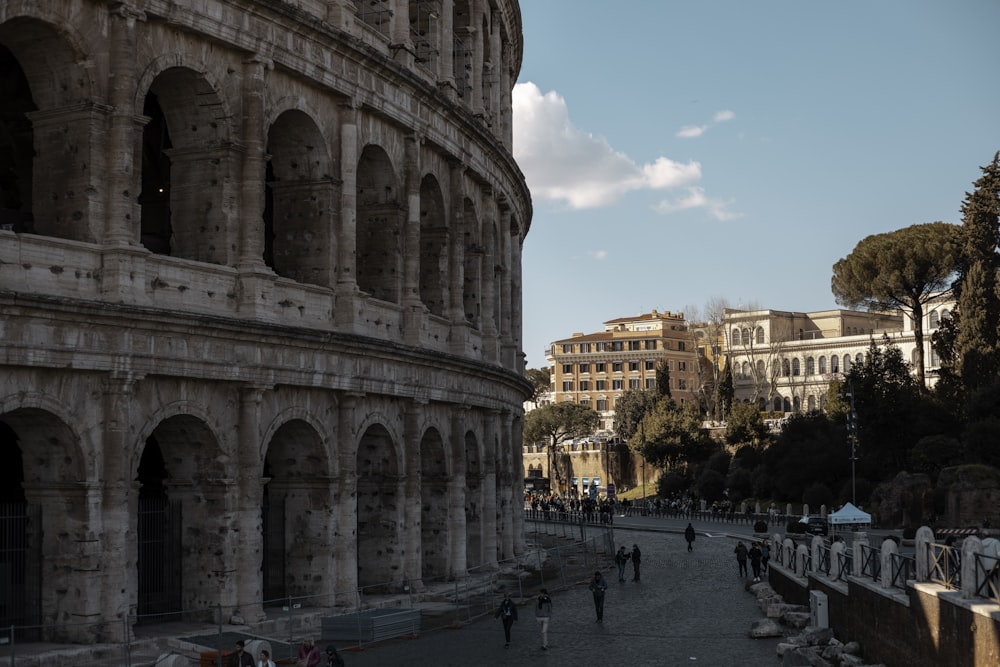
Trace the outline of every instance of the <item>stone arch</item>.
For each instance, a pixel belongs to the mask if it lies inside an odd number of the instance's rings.
[[[300,110],[290,109],[280,114],[269,127],[266,153],[270,156],[267,167],[264,219],[264,260],[277,274],[300,282],[332,287],[334,280],[332,273],[337,254],[337,238],[334,232],[335,206],[337,199],[335,168],[326,139],[313,117]]]
[[[479,218],[474,202],[469,198],[465,198],[463,205],[462,232],[464,247],[463,293],[463,309],[465,320],[475,328],[480,328],[481,322],[481,274],[484,255]]]
[[[69,105],[92,102],[97,86],[94,76],[96,69],[85,48],[86,41],[76,29],[62,21],[54,12],[37,6],[32,8],[32,3],[23,3],[23,6],[34,9],[36,13],[32,15],[11,16],[0,25],[0,42],[16,56],[31,84],[32,95],[41,109],[49,109]]]
[[[431,314],[443,317],[447,315],[450,274],[450,265],[448,251],[450,237],[445,202],[440,184],[434,175],[428,174],[423,177],[420,187],[420,262],[419,289],[421,301]]]
[[[399,442],[381,422],[376,421],[362,431],[357,453],[357,555],[358,585],[367,593],[397,589],[401,585],[404,546],[402,521],[404,509],[401,469],[397,443]]]
[[[314,425],[302,418],[290,418],[276,428],[267,443],[262,472],[264,487],[261,516],[262,526],[262,578],[265,602],[315,594],[321,581],[327,578],[325,568],[333,549],[329,536],[333,534],[336,517],[332,480],[329,475],[331,452],[326,439]]]
[[[449,464],[444,441],[440,432],[432,426],[426,430],[420,442],[421,468],[421,576],[424,581],[443,580],[449,573],[450,534],[449,529]]]
[[[138,563],[136,573],[138,585],[138,623],[145,619],[159,622],[168,614],[194,609],[208,609],[218,602],[219,577],[231,569],[231,542],[227,508],[226,458],[217,436],[206,420],[196,415],[177,411],[159,421],[145,439],[134,476],[139,485],[137,516]]]
[[[389,156],[383,148],[369,143],[363,150],[357,167],[357,244],[356,251],[357,281],[359,289],[377,299],[393,303],[400,303],[403,254],[403,234],[404,212],[400,197],[399,180]]]
[[[139,196],[142,244],[152,252],[217,264],[234,264],[238,254],[238,233],[235,222],[235,190],[242,158],[234,151],[231,108],[205,67],[188,67],[179,54],[157,59],[144,72],[139,90],[145,94],[136,104],[150,120],[143,129],[141,192]]]
[[[466,561],[469,568],[479,565],[483,562],[483,542],[482,535],[483,485],[484,463],[480,444],[473,431],[469,431],[464,434],[465,458],[466,464],[465,475],[466,497]]]

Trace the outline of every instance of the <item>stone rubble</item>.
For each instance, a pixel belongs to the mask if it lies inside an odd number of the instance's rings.
[[[786,603],[767,581],[748,585],[748,591],[756,597],[758,605],[765,617],[753,622],[749,633],[752,638],[775,637],[785,637],[778,645],[776,651],[783,667],[885,667],[863,661],[861,645],[857,641],[842,642],[835,638],[831,629],[810,626],[811,615],[808,607]],[[796,634],[785,636],[785,628],[801,631]]]

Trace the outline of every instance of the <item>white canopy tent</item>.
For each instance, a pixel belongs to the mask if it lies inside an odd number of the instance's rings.
[[[871,524],[871,515],[859,509],[851,503],[848,502],[842,507],[828,516],[828,520],[831,527],[835,528],[844,527],[853,527]]]

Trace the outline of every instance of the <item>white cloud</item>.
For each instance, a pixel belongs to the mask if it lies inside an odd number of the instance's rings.
[[[728,110],[724,110],[716,113],[713,118],[713,122],[718,123],[725,122],[731,120],[735,117],[735,112]]]
[[[564,99],[555,92],[542,93],[535,84],[529,82],[516,85],[513,91],[513,137],[515,157],[524,174],[534,198],[565,202],[572,209],[596,208],[613,204],[628,192],[640,190],[667,190],[694,184],[701,179],[701,165],[697,162],[678,163],[666,157],[659,157],[653,163],[640,165],[623,153],[613,149],[605,139],[585,132],[573,125]]]
[[[686,187],[686,195],[674,200],[663,200],[654,208],[658,213],[669,214],[685,210],[696,209],[703,209],[713,218],[719,221],[727,221],[739,218],[741,214],[730,211],[729,207],[732,203],[713,199],[706,196],[703,188],[696,186]]]
[[[707,124],[700,126],[686,126],[681,128],[676,134],[677,137],[682,138],[693,138],[700,137],[708,128]]]
[[[588,254],[595,259],[600,261],[606,259],[608,255],[608,251],[601,249],[603,250],[591,251]]]

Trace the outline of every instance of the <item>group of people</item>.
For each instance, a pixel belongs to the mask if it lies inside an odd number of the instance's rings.
[[[741,541],[737,545],[734,550],[736,556],[738,567],[738,576],[745,577],[749,576],[747,567],[748,561],[753,571],[753,582],[760,582],[762,572],[766,573],[768,564],[770,557],[770,545],[766,539],[762,542],[752,542],[749,548]]]
[[[327,645],[325,657],[322,655],[319,648],[311,638],[305,638],[298,650],[296,667],[344,667],[344,661],[334,645]],[[239,639],[236,643],[236,650],[229,656],[228,667],[277,667],[271,658],[269,649],[261,648],[258,661],[254,661],[253,657],[246,650],[244,641]]]

